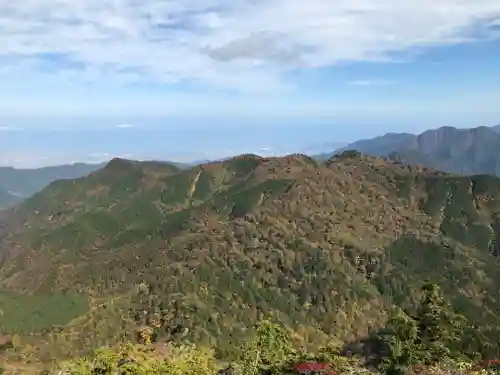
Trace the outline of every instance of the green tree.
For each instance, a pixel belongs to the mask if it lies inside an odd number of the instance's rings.
[[[286,329],[275,323],[269,320],[262,320],[255,326],[255,333],[242,347],[236,366],[242,375],[273,374],[277,374],[289,363],[290,359],[295,354],[290,337]]]
[[[406,373],[409,367],[419,362],[417,342],[419,332],[417,322],[411,317],[400,309],[389,321],[385,329],[380,332],[377,338],[380,346],[381,363],[382,367],[388,375],[396,375]]]
[[[462,338],[462,329],[464,318],[454,312],[450,305],[446,303],[439,287],[434,284],[426,283],[421,288],[422,294],[417,311],[414,317],[400,310],[390,319],[384,330],[380,331],[376,338],[379,353],[380,363],[388,374],[403,374],[412,366],[418,364],[432,365],[450,357],[454,358],[461,356],[457,351]]]
[[[440,288],[435,284],[427,283],[422,286],[422,295],[416,318],[418,325],[419,336],[417,342],[422,360],[426,364],[432,364],[448,357],[454,357],[458,355],[453,349],[458,347],[457,343],[461,342],[462,336],[464,318],[454,312],[450,305],[445,301]]]

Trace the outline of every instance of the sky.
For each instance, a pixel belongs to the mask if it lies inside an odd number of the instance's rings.
[[[469,127],[500,124],[500,0],[490,0],[104,0],[0,0],[0,165],[32,167],[82,161],[97,162],[116,156],[138,159],[157,159],[183,161],[211,159],[247,152],[274,155],[295,152],[323,152],[355,140],[392,132],[417,132],[440,126]]]

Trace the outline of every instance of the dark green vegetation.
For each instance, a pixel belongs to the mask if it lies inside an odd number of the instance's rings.
[[[248,155],[182,170],[164,163],[140,163],[116,159],[103,169],[83,179],[55,182],[10,213],[0,235],[0,286],[5,292],[39,296],[90,296],[89,311],[67,324],[59,317],[59,327],[22,336],[22,345],[5,354],[11,359],[49,360],[53,357],[77,355],[119,339],[136,339],[137,329],[151,329],[154,341],[190,341],[215,347],[219,358],[233,358],[248,336],[250,327],[263,316],[269,315],[294,332],[294,340],[312,350],[333,340],[337,343],[355,341],[382,327],[397,307],[413,312],[418,307],[419,297],[415,293],[425,280],[440,285],[444,298],[464,316],[472,338],[464,352],[476,352],[488,357],[500,355],[500,273],[499,244],[500,179],[487,176],[459,177],[349,152],[321,164],[301,154],[278,158],[264,158]],[[51,303],[55,312],[61,303]]]
[[[451,173],[467,175],[474,174],[488,174],[500,176],[500,126],[488,127],[482,127],[467,129],[458,129],[451,127],[444,127],[433,130],[429,130],[419,135],[415,135],[404,133],[391,133],[375,138],[355,142],[335,152],[340,153],[347,150],[355,150],[372,156],[388,157],[393,160],[416,165],[422,165]],[[320,159],[330,156],[331,154],[319,155]]]
[[[61,326],[67,324],[73,319],[86,313],[88,307],[88,303],[86,298],[80,295],[63,295],[47,296],[43,295],[37,296],[33,296],[4,292],[0,292],[0,331],[4,334],[26,334],[51,328],[57,325]]]
[[[467,345],[469,338],[465,336],[466,319],[462,316],[455,313],[453,309],[444,299],[438,286],[434,284],[424,284],[422,288],[422,295],[414,314],[405,312],[401,310],[391,317],[385,327],[371,337],[371,348],[374,352],[371,357],[376,366],[385,370],[387,374],[406,374],[409,368],[416,365],[422,365],[431,366],[441,363],[446,359],[457,359],[466,357],[475,358],[475,352],[468,353]]]
[[[462,329],[466,319],[456,313],[444,299],[438,286],[434,284],[423,284],[419,296],[419,300],[414,313],[398,310],[388,321],[386,326],[373,332],[363,345],[358,353],[327,343],[313,352],[299,343],[291,330],[268,319],[258,321],[240,346],[234,348],[234,355],[229,362],[221,362],[212,348],[206,346],[153,342],[154,334],[151,329],[142,329],[141,334],[141,344],[123,344],[117,347],[105,347],[92,352],[89,356],[72,359],[38,371],[46,374],[89,375],[99,374],[104,375],[126,374],[149,375],[213,375],[217,374],[240,375],[286,375],[310,373],[335,375],[339,374],[368,375],[375,372],[390,375],[418,374],[435,375],[443,374],[470,375],[495,375],[495,366],[487,363],[477,363],[476,358],[463,350],[467,340]]]
[[[61,180],[71,180],[86,176],[104,167],[107,163],[94,164],[76,163],[75,164],[29,169],[17,169],[10,167],[0,167],[0,209],[10,208],[25,199],[42,190],[53,182]],[[199,163],[192,163],[188,164],[184,163],[162,162],[148,162],[154,164],[166,164],[181,169],[189,168]]]

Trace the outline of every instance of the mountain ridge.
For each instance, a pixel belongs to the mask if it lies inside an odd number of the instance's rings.
[[[500,176],[500,156],[497,151],[500,147],[500,126],[491,127],[481,126],[475,128],[459,129],[449,126],[445,126],[440,128],[427,130],[421,134],[415,135],[404,133],[389,133],[382,136],[355,142],[333,153],[339,153],[351,149],[375,156],[394,158],[399,161],[414,164],[421,164],[451,173],[467,174],[489,174]]]
[[[413,305],[412,291],[424,278],[436,282],[482,336],[472,343],[479,348],[487,341],[498,352],[498,328],[499,289],[500,179],[486,175],[458,176],[349,151],[321,163],[302,154],[270,159],[249,154],[186,169],[164,164],[117,160],[100,170],[78,180],[54,182],[7,214],[4,235],[0,235],[0,290],[16,295],[68,298],[68,305],[78,306],[50,325],[37,322],[35,331],[27,328],[22,337],[40,350],[34,356],[56,357],[78,353],[124,337],[133,338],[137,328],[158,320],[157,340],[186,340],[215,343],[226,355],[259,316],[275,311],[280,321],[293,329],[304,341],[351,340],[384,323],[392,308]],[[21,325],[15,317],[6,317],[2,330]]]
[[[61,179],[74,179],[85,175],[104,166],[106,164],[95,164],[76,163],[70,164],[40,168],[20,169],[9,167],[0,167],[0,191],[4,191],[4,200],[0,202],[0,208],[7,208],[15,204],[41,190],[53,181]]]
[[[40,191],[55,181],[62,180],[73,180],[87,175],[108,166],[110,162],[116,163],[121,158],[114,158],[106,162],[93,164],[80,162],[76,163],[36,168],[26,168],[0,167],[0,210],[9,208],[19,203],[25,199]],[[180,163],[165,161],[146,161],[149,163],[154,163],[174,165],[179,168],[189,168],[191,164]]]

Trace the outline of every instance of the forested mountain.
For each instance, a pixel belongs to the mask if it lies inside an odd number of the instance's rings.
[[[451,127],[443,127],[427,131],[418,135],[403,133],[391,133],[378,137],[355,142],[333,153],[338,154],[347,150],[355,150],[369,155],[387,157],[398,161],[416,165],[422,165],[451,173],[467,175],[474,174],[488,174],[500,176],[500,126],[490,127],[481,126],[476,128],[466,129],[459,129]],[[320,159],[330,155],[319,156]]]
[[[332,152],[319,155],[316,157],[321,160],[326,160],[334,155],[338,155],[346,151],[354,150],[370,156],[377,156],[381,157],[386,156],[393,152],[410,140],[414,139],[416,137],[414,134],[404,133],[388,133],[383,135],[368,139],[359,140]]]
[[[221,356],[229,356],[258,318],[272,313],[304,342],[315,346],[333,338],[341,343],[353,340],[384,324],[394,306],[411,307],[415,302],[414,290],[425,280],[440,285],[446,298],[468,319],[472,347],[495,354],[499,352],[500,303],[499,288],[500,179],[488,176],[461,177],[348,152],[321,164],[302,154],[273,159],[248,155],[182,170],[173,165],[117,159],[85,178],[56,181],[9,213],[5,220],[0,245],[1,329],[4,334],[21,334],[24,354],[41,359],[73,355],[122,338],[134,339],[138,328],[153,325],[157,340],[188,340],[217,346]]]
[[[10,167],[0,167],[0,209],[11,206],[41,190],[53,181],[63,179],[73,179],[85,176],[90,173],[103,167],[106,164],[92,164],[76,163],[76,164],[30,169],[18,169]]]

